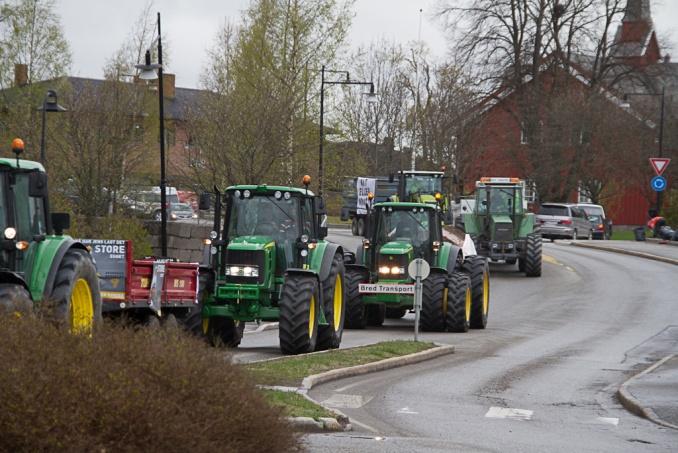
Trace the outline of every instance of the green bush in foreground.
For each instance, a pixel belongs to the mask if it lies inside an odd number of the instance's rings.
[[[0,451],[234,451],[294,451],[298,449],[298,440],[279,412],[268,405],[240,370],[225,361],[223,354],[178,331],[159,331],[103,326],[90,337],[74,335],[35,318],[5,317],[0,318]]]

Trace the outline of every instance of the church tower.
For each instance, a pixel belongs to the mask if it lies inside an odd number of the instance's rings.
[[[628,0],[622,22],[617,31],[612,51],[615,58],[624,63],[639,69],[656,63],[660,60],[661,55],[652,20],[650,6],[650,0]]]

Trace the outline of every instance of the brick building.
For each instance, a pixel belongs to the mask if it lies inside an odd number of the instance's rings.
[[[481,176],[516,176],[529,180],[540,174],[542,187],[550,182],[567,188],[558,199],[545,199],[530,189],[528,196],[536,202],[559,201],[588,201],[592,182],[603,188],[596,196],[616,225],[637,225],[646,222],[648,209],[654,206],[656,194],[648,186],[653,173],[646,157],[657,156],[662,146],[664,157],[676,156],[676,118],[678,95],[678,65],[662,55],[652,20],[649,0],[629,0],[622,21],[617,30],[612,48],[613,69],[602,84],[592,85],[589,75],[590,62],[584,57],[554,64],[544,63],[542,72],[532,79],[526,80],[520,89],[501,88],[478,106],[477,122],[470,137],[468,147],[472,153],[464,167],[463,176],[467,189]],[[539,131],[527,131],[524,121],[524,97],[529,92],[535,92],[536,87],[540,93],[549,93],[549,101],[541,98],[535,101],[538,121],[531,121]],[[585,105],[585,99],[595,99],[598,104],[593,112],[605,112],[605,123],[597,113],[587,117],[576,109]],[[556,95],[560,103],[550,110],[545,107]],[[676,161],[669,175],[669,188],[676,173]],[[663,128],[660,119],[662,98],[665,102]],[[557,187],[549,193],[558,193]],[[574,180],[578,177],[588,182]]]

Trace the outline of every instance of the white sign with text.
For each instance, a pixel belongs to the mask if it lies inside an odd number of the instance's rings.
[[[368,214],[367,213],[368,195],[370,192],[374,194],[376,185],[376,179],[372,178],[366,178],[358,177],[356,182],[357,198],[357,203],[356,210],[357,214],[362,215]]]

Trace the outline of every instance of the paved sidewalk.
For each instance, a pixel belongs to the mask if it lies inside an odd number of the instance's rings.
[[[651,241],[618,241],[610,240],[606,241],[588,240],[582,241],[572,241],[568,243],[575,246],[601,250],[611,252],[621,253],[636,256],[643,258],[652,259],[678,265],[678,247]]]
[[[627,409],[656,423],[671,428],[678,429],[678,356],[672,355],[666,357],[624,383],[619,390],[618,394],[622,403]]]

